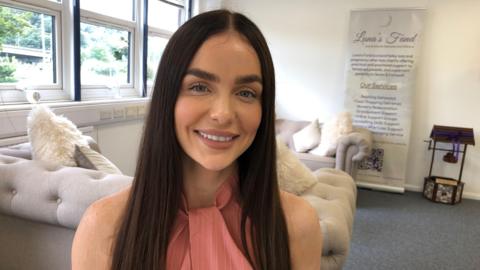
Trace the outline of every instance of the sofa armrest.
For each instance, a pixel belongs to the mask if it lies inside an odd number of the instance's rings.
[[[339,141],[338,149],[344,149],[352,145],[358,146],[358,152],[351,159],[355,161],[360,161],[369,155],[371,151],[372,145],[372,135],[370,131],[364,128],[356,128],[355,131],[341,138]]]
[[[348,134],[343,136],[339,139],[337,148],[336,153],[336,168],[345,171],[351,175],[354,168],[353,167],[353,163],[360,161],[369,155],[371,151],[372,145],[372,135],[370,131],[364,128],[355,128],[354,132]]]

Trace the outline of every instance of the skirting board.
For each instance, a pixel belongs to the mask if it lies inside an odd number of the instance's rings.
[[[359,187],[364,188],[368,188],[377,190],[390,192],[397,193],[403,193],[405,192],[405,188],[401,187],[397,187],[379,184],[373,183],[360,182],[356,182],[356,185]]]
[[[463,192],[462,198],[466,199],[479,200],[480,200],[480,194],[468,192]],[[423,185],[421,186],[409,185],[405,185],[405,189],[409,191],[418,192],[423,192]]]
[[[371,183],[360,182],[356,182],[356,185],[361,188],[368,188],[377,190],[390,192],[397,193],[404,193],[405,191],[422,192],[423,192],[423,186],[408,185],[408,184],[403,187],[396,187],[379,184]],[[480,194],[468,192],[464,192],[462,197],[465,199],[480,200]]]

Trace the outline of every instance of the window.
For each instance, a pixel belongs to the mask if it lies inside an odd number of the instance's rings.
[[[148,47],[147,52],[148,50],[147,69],[147,81],[151,86],[153,83],[154,77],[161,57],[163,53],[163,51],[168,41],[168,38],[163,37],[159,36],[149,36],[148,39]]]
[[[185,22],[186,14],[186,5],[185,1],[148,0],[148,28],[147,69],[147,77],[148,93],[150,93],[153,82],[160,59],[164,49],[171,35]]]
[[[50,94],[56,93],[58,98],[63,98],[62,91],[62,70],[58,68],[62,57],[59,41],[61,36],[61,26],[59,22],[61,11],[61,5],[50,1],[44,1],[42,5],[35,6],[24,4],[16,4],[0,1],[0,102],[25,101],[25,95],[20,91],[33,88],[37,89],[48,90]]]
[[[154,27],[172,32],[178,29],[179,26],[184,22],[185,14],[185,5],[183,1],[179,1],[175,2],[171,1],[153,0],[149,0],[148,7],[148,25]]]
[[[47,14],[41,13],[4,6],[0,6],[0,11],[5,19],[5,32],[1,38],[1,48],[0,57],[2,65],[2,75],[0,78],[0,83],[9,83],[24,82],[29,79],[33,79],[39,84],[52,84],[56,83],[55,65],[53,61],[55,52],[52,45],[55,41],[53,30],[55,17]]]
[[[106,15],[108,16],[125,20],[135,20],[134,12],[134,8],[135,2],[131,0],[81,0],[81,5],[80,5],[83,10],[88,10],[100,14]]]
[[[81,23],[81,76],[83,84],[98,85],[102,85],[106,82],[117,85],[125,85],[130,83],[129,60],[131,42],[130,38],[131,34],[129,31],[91,24],[85,23]]]
[[[81,19],[80,32],[81,77],[82,93],[82,99],[112,98],[141,96],[140,76],[132,76],[135,70],[139,70],[140,54],[132,54],[136,37],[141,35],[140,27],[137,18],[141,18],[141,14],[137,12],[140,1],[130,0],[80,0],[80,15]]]
[[[81,99],[106,99],[118,97],[137,97],[143,94],[144,81],[147,81],[147,88],[151,87],[158,64],[166,44],[173,33],[186,19],[188,1],[177,0],[25,0],[0,0],[0,104],[11,102],[26,102],[23,90],[34,89],[40,91],[43,101],[54,100],[72,100],[75,85],[73,77],[75,73],[73,32],[74,16],[71,7],[78,1],[80,8],[80,66],[79,70],[81,86]],[[148,31],[142,27],[147,18]]]

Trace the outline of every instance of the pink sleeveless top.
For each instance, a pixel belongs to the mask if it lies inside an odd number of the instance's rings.
[[[173,227],[167,253],[167,270],[222,270],[229,269],[236,270],[253,269],[246,257],[245,252],[242,247],[240,222],[241,220],[241,210],[237,198],[237,189],[238,185],[235,177],[232,177],[224,182],[217,191],[215,205],[211,207],[192,209],[188,209],[185,197],[182,196],[182,204]],[[251,241],[247,238],[248,249],[252,250]],[[249,224],[247,220],[247,229]]]

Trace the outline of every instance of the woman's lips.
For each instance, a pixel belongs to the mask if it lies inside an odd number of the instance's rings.
[[[239,136],[229,132],[219,131],[211,131],[197,130],[194,132],[198,135],[202,142],[211,148],[220,150],[222,149],[226,149],[232,146],[233,145],[235,140],[235,139]]]

